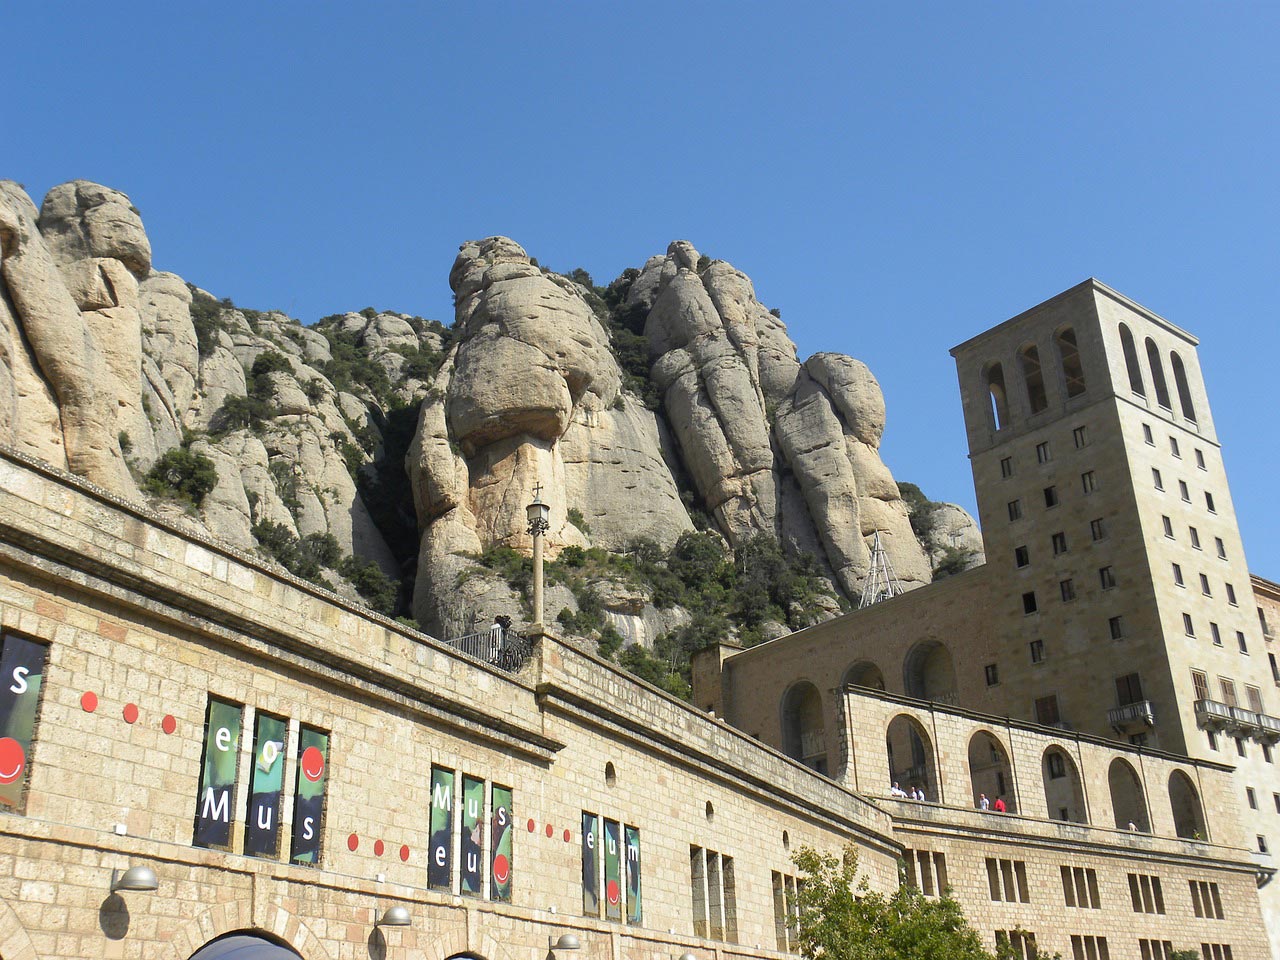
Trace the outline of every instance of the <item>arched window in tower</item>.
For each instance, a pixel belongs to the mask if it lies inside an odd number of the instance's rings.
[[[1171,362],[1176,388],[1179,396],[1182,413],[1187,420],[1195,423],[1197,419],[1193,402],[1190,393],[1187,379],[1183,362],[1177,353],[1171,351]]]
[[[1086,392],[1086,382],[1076,336],[1072,327],[1068,326],[1061,329],[1054,338],[1068,398],[1078,396]]]
[[[1131,391],[1145,398],[1146,393],[1134,339],[1130,330],[1125,324],[1121,323],[1119,329],[1123,353]]]
[[[1047,408],[1047,398],[1042,370],[1037,347],[1033,345],[1028,345],[1018,352],[1024,381],[1026,388],[1030,411],[1033,415]]]
[[[986,367],[985,376],[990,406],[990,426],[997,431],[1003,429],[1009,423],[1006,389],[1002,366],[999,362],[992,362]]]
[[[1158,404],[1167,409],[1172,409],[1161,357],[1158,349],[1152,338],[1147,338],[1145,342],[1153,382]]]

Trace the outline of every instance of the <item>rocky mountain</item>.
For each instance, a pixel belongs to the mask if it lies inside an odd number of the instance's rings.
[[[525,622],[529,542],[524,509],[536,484],[551,507],[549,612],[566,631],[603,641],[606,653],[634,644],[640,652],[682,634],[684,647],[730,633],[751,641],[830,615],[859,595],[877,530],[906,588],[980,560],[981,542],[972,519],[959,508],[904,495],[877,453],[886,418],[881,389],[864,363],[828,352],[800,361],[778,313],[759,304],[748,276],[681,241],[602,288],[582,272],[552,273],[503,236],[463,244],[449,275],[457,309],[451,325],[373,309],[327,317],[309,328],[280,313],[245,310],[152,266],[152,252],[138,212],[123,193],[82,180],[54,187],[38,209],[19,185],[0,180],[0,441],[126,496],[149,498],[152,507],[389,613],[409,613],[431,633],[463,634],[504,613]]]

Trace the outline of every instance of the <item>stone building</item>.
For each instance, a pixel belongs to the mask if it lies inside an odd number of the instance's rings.
[[[1182,838],[1208,837],[1179,794],[1186,783],[1171,775],[1158,803],[1143,765],[1159,754],[1230,766],[1222,802],[1234,807],[1259,885],[1274,953],[1280,956],[1280,900],[1273,885],[1272,844],[1280,841],[1280,780],[1273,757],[1280,730],[1280,681],[1269,623],[1280,622],[1280,588],[1249,573],[1192,335],[1092,278],[954,348],[986,556],[983,566],[753,649],[707,652],[696,667],[695,701],[738,727],[865,792],[869,788],[850,776],[846,758],[833,756],[831,731],[844,729],[850,688],[871,688],[931,703],[935,713],[961,706],[1075,741],[1097,738],[1132,746],[1141,762],[1126,769],[1114,763],[1091,791],[1093,811],[1081,800],[1030,791],[1029,815],[1159,832],[1158,819]],[[923,729],[888,734],[894,774],[918,773],[931,747]],[[977,769],[986,754],[958,742],[950,749]],[[1048,772],[1049,753],[1031,764]],[[1111,810],[1096,802],[1110,793]],[[1128,791],[1146,803],[1120,799]]]

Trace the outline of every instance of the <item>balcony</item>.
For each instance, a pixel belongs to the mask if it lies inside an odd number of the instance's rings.
[[[1145,730],[1154,726],[1155,717],[1153,707],[1150,701],[1142,700],[1110,709],[1107,714],[1108,722],[1117,732],[1131,732],[1136,729]]]
[[[1199,700],[1194,703],[1198,726],[1205,729],[1224,732],[1237,737],[1250,737],[1269,744],[1280,741],[1280,719],[1264,714],[1212,700]]]

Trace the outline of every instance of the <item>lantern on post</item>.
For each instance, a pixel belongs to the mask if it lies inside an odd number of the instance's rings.
[[[543,622],[543,552],[544,536],[549,530],[549,505],[543,502],[540,496],[541,484],[536,484],[533,491],[534,499],[526,508],[528,523],[527,531],[533,537],[533,608],[534,622],[540,629]]]

